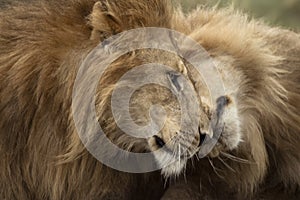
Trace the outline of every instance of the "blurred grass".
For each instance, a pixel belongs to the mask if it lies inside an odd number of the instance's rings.
[[[277,25],[295,30],[300,31],[300,0],[178,0],[181,4],[185,11],[191,10],[199,5],[206,5],[211,6],[218,5],[218,7],[225,7],[233,4],[235,8],[237,8],[247,13],[251,16],[255,18],[261,18],[268,23],[273,25]]]

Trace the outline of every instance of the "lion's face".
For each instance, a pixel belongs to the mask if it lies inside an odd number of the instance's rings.
[[[204,151],[211,158],[217,157],[223,153],[229,152],[237,148],[242,141],[242,136],[240,128],[241,121],[239,118],[238,107],[234,95],[221,96],[216,100],[215,104],[209,102],[209,93],[206,85],[201,77],[197,77],[196,73],[192,67],[182,61],[178,61],[174,71],[177,76],[176,80],[170,79],[170,85],[177,87],[181,85],[180,76],[182,76],[192,84],[195,91],[198,96],[200,115],[193,115],[191,120],[198,120],[197,127],[191,127],[192,123],[185,126],[180,125],[180,106],[174,94],[166,89],[155,86],[151,89],[147,87],[139,91],[140,95],[133,96],[137,102],[144,102],[141,107],[137,106],[134,115],[149,110],[149,105],[159,104],[160,101],[167,114],[167,119],[161,131],[156,135],[148,139],[149,148],[154,152],[162,147],[166,147],[165,151],[154,154],[158,163],[162,165],[171,157],[176,158],[173,163],[162,168],[162,173],[167,176],[172,175],[178,175],[184,168],[189,158],[193,156],[198,152],[201,152],[205,140],[205,145],[214,146],[209,153]],[[184,154],[181,149],[188,145],[188,149]],[[166,73],[166,78],[170,75]],[[224,79],[225,83],[226,86],[226,79]],[[142,118],[136,117],[140,120]]]
[[[209,91],[201,76],[197,75],[195,69],[178,56],[169,53],[158,51],[137,52],[130,65],[127,63],[129,59],[125,57],[116,63],[112,68],[120,69],[126,66],[130,66],[118,77],[114,78],[107,76],[110,80],[119,81],[116,85],[109,87],[105,94],[109,93],[112,94],[116,87],[121,88],[122,94],[129,88],[134,86],[141,77],[147,77],[152,70],[143,70],[136,73],[131,73],[141,66],[150,63],[158,63],[151,66],[155,69],[154,75],[159,77],[164,85],[160,85],[153,83],[146,84],[134,91],[129,100],[129,112],[130,116],[125,117],[121,114],[113,116],[110,114],[109,118],[113,118],[124,124],[131,120],[137,127],[133,127],[137,133],[139,138],[135,138],[126,131],[121,131],[117,127],[115,131],[119,134],[112,134],[111,126],[108,131],[109,136],[113,142],[130,151],[146,152],[151,151],[165,176],[177,175],[181,173],[187,163],[188,159],[195,155],[202,147],[202,143],[210,145],[210,140],[215,139],[219,140],[211,152],[206,152],[209,156],[214,157],[218,156],[220,152],[231,150],[237,147],[241,141],[241,137],[236,103],[233,97],[229,96],[223,96],[219,97],[215,105],[209,102]],[[182,108],[180,96],[187,99],[187,102],[197,102],[198,108],[194,108],[188,104],[186,108]],[[147,137],[144,127],[151,129],[151,135]],[[164,70],[160,70],[159,63],[169,67]],[[216,138],[215,132],[221,132],[220,138]],[[194,100],[190,93],[196,94]],[[115,69],[109,73],[116,74]],[[130,76],[125,74],[131,72]],[[183,112],[189,112],[185,115]]]
[[[101,117],[100,122],[104,125],[109,138],[120,147],[129,151],[139,152],[152,151],[157,163],[162,169],[162,173],[167,176],[180,173],[185,166],[188,159],[197,153],[207,135],[213,138],[213,129],[211,126],[212,114],[215,109],[205,100],[209,99],[209,92],[201,77],[180,57],[166,52],[158,51],[138,51],[128,57],[125,56],[114,63],[106,77],[101,84],[104,89],[99,95],[98,110]],[[147,84],[135,91],[130,98],[129,103],[129,114],[122,114],[121,111],[113,116],[111,112],[111,98],[105,98],[112,94],[116,87],[120,87],[125,91],[134,85],[140,78],[133,75],[119,81],[127,71],[131,71],[137,66],[150,63],[159,63],[169,67],[169,69],[164,71],[157,71],[157,75],[160,75],[160,79],[168,88],[155,84]],[[118,26],[119,19],[111,20],[119,14],[114,10],[106,13],[116,13],[112,16],[104,17],[103,10],[110,9],[113,7],[103,5],[104,2],[95,4],[91,18],[95,29],[92,35],[92,39],[104,39],[101,35],[102,31],[101,25],[108,25],[114,32],[106,31],[108,35],[120,32],[125,26]],[[153,27],[153,23],[147,24],[144,17],[140,19],[136,16],[133,16],[126,21],[123,21],[124,24],[133,23],[127,28],[139,26],[140,21],[147,26]],[[167,22],[170,16],[157,14],[149,19],[156,19],[157,16],[163,16],[155,26],[169,27],[169,24],[160,24],[160,22]],[[165,4],[155,4],[154,9],[150,13],[159,13],[162,11],[168,10],[168,6],[160,8],[156,6]],[[127,128],[139,136],[135,137],[119,126],[118,122],[123,124]],[[152,134],[145,133],[145,126],[151,129]],[[138,74],[141,77],[148,75],[146,71]],[[116,103],[116,105],[121,105],[117,110],[123,109],[122,103]],[[187,101],[183,105],[181,104],[182,98]],[[157,70],[161,67],[157,65]],[[121,91],[119,96],[123,96]],[[191,96],[192,92],[196,96]],[[129,121],[134,121],[129,125]]]
[[[152,57],[156,61],[168,65],[171,69],[162,72],[156,71],[162,74],[170,88],[167,88],[153,84],[146,85],[140,88],[131,96],[130,110],[131,116],[137,125],[145,126],[153,120],[163,121],[164,113],[166,117],[162,128],[155,135],[147,139],[148,148],[153,152],[158,164],[162,167],[162,172],[165,176],[174,175],[178,175],[184,168],[189,158],[193,156],[200,150],[204,141],[210,146],[214,139],[219,140],[211,151],[206,153],[211,157],[216,157],[222,152],[230,151],[237,148],[242,139],[240,128],[240,122],[238,115],[237,103],[233,95],[221,96],[216,100],[215,104],[209,101],[210,97],[209,91],[203,79],[188,62],[187,63],[178,56],[165,53],[152,51],[148,57]],[[199,113],[186,116],[185,122],[182,124],[182,109],[177,94],[181,93],[188,98],[188,101],[198,101]],[[197,96],[196,100],[191,99],[189,92],[183,94],[182,91],[187,90],[186,83],[191,85],[194,91]],[[164,111],[161,113],[159,109],[155,112],[155,109],[151,111],[153,105],[160,105]],[[166,165],[170,160],[173,160],[172,164]],[[220,138],[215,134],[221,133]],[[161,148],[163,151],[156,151]]]
[[[208,106],[202,100],[197,83],[201,78],[193,75],[189,72],[188,65],[183,59],[175,54],[154,50],[136,52],[133,57],[124,56],[110,66],[110,70],[103,80],[100,84],[105,89],[100,92],[98,107],[101,111],[98,113],[104,121],[99,123],[105,126],[104,130],[112,142],[116,144],[120,147],[129,151],[140,152],[153,152],[157,165],[162,168],[162,173],[166,176],[179,174],[184,168],[188,159],[196,154],[205,138],[207,134],[212,136],[210,126]],[[153,83],[145,84],[141,86],[135,87],[141,79],[146,78],[151,74]],[[128,100],[128,106],[122,106],[121,101],[127,98],[126,92],[132,89],[133,92]],[[114,104],[113,96],[116,91],[121,92],[115,96],[122,99],[118,103]],[[124,115],[121,110],[126,110],[127,108],[130,115]],[[112,114],[112,109],[115,105],[121,107],[115,108],[116,113]],[[139,67],[150,63],[152,64],[144,69]],[[162,84],[155,84],[157,78]],[[126,68],[123,72],[119,70]],[[151,134],[145,132],[150,130]],[[138,135],[131,135],[132,132]],[[167,66],[165,69],[161,65]],[[108,126],[104,124],[114,124]],[[109,98],[105,100],[104,96]],[[117,78],[115,74],[119,74]]]
[[[111,140],[120,147],[127,150],[137,152],[152,151],[158,165],[162,167],[162,173],[167,176],[180,173],[185,166],[188,159],[196,154],[201,148],[201,144],[206,140],[209,144],[209,138],[215,139],[214,131],[222,129],[222,133],[218,143],[210,154],[213,157],[218,155],[220,151],[230,150],[235,148],[241,140],[236,105],[233,99],[229,103],[224,101],[224,97],[220,97],[217,103],[211,101],[209,90],[201,77],[190,64],[178,56],[170,53],[154,50],[146,51],[138,51],[119,59],[110,66],[110,70],[101,84],[104,91],[99,93],[99,114],[103,119],[103,125],[107,127],[107,132]],[[121,87],[125,91],[136,83],[145,72],[144,77],[148,75],[146,70],[137,77],[134,74],[120,81],[122,76],[136,67],[150,63],[159,63],[169,67],[168,70],[156,72],[164,83],[168,88],[155,84],[147,84],[135,91],[130,98],[129,103],[129,115],[118,113],[113,116],[110,110],[111,104],[111,99],[106,97],[110,96],[116,87]],[[106,18],[99,18],[102,9],[99,9],[100,4],[94,7],[92,19],[98,23]],[[116,124],[114,120],[119,120],[140,137],[136,138],[121,127]],[[191,103],[197,102],[197,108],[187,104],[182,108],[181,101],[179,96]],[[152,134],[148,135],[142,127],[147,127],[151,129]],[[127,121],[133,121],[133,125],[126,125]],[[111,22],[111,15],[105,22]],[[196,93],[195,97],[190,96],[191,93]],[[121,103],[115,103],[121,105],[120,109],[123,109]],[[117,20],[112,20],[114,25]],[[92,38],[97,39],[96,34]],[[157,65],[157,70],[161,67]],[[121,31],[116,29],[115,32]],[[185,114],[187,110],[189,114]],[[115,29],[115,26],[110,27]]]
[[[146,60],[152,62],[154,61],[169,66],[164,70],[160,70],[161,66],[152,65],[156,69],[155,73],[160,76],[164,85],[152,84],[147,84],[141,87],[132,94],[130,101],[130,114],[135,124],[145,127],[152,123],[153,135],[147,138],[147,147],[153,154],[159,166],[162,167],[162,172],[165,176],[178,175],[184,168],[188,159],[194,155],[199,149],[207,134],[211,134],[209,127],[209,114],[201,101],[201,97],[195,86],[196,78],[189,73],[187,64],[178,56],[164,52],[151,51],[145,54],[150,54]],[[197,102],[197,108],[193,108],[193,105],[190,105],[191,102]],[[189,105],[184,105],[184,97]],[[132,80],[128,80],[129,84],[133,84]],[[191,93],[197,94],[193,97]],[[147,73],[141,76],[146,77]],[[140,135],[145,134],[141,131]],[[136,79],[131,76],[130,79]]]

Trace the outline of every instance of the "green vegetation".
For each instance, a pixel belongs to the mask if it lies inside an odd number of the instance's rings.
[[[198,5],[205,5],[212,6],[216,5],[219,7],[224,7],[230,5],[234,5],[234,7],[244,11],[245,12],[256,18],[263,18],[267,22],[274,25],[278,25],[282,26],[296,30],[300,31],[300,0],[178,0],[186,11],[194,8]]]

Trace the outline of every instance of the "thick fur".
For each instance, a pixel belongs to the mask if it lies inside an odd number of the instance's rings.
[[[245,16],[230,10],[198,9],[191,13],[187,18],[192,30],[190,35],[209,51],[216,61],[224,82],[227,94],[233,100],[224,111],[229,110],[229,116],[224,116],[224,124],[238,121],[240,133],[236,133],[237,129],[225,130],[225,137],[221,138],[221,143],[226,143],[227,147],[235,143],[235,148],[223,148],[218,146],[212,151],[218,151],[214,158],[206,158],[199,161],[190,171],[198,171],[186,176],[194,178],[187,179],[187,185],[191,185],[189,189],[180,186],[180,182],[174,186],[174,191],[169,193],[171,198],[174,193],[185,191],[190,194],[190,198],[201,199],[293,199],[298,199],[300,195],[299,187],[300,183],[300,125],[300,86],[300,35],[291,31],[269,27],[260,22],[250,20]],[[236,114],[230,113],[233,108],[238,109]],[[238,143],[236,143],[239,134],[241,135]]]
[[[299,108],[300,94],[300,39],[298,34],[276,28],[270,28],[258,22],[248,20],[245,16],[229,11],[222,11],[199,9],[187,16],[171,8],[169,0],[151,0],[147,1],[125,0],[98,1],[88,0],[76,0],[60,1],[53,0],[16,3],[0,11],[0,152],[3,156],[0,166],[0,199],[139,199],[143,197],[158,199],[164,190],[159,177],[156,173],[138,175],[118,172],[103,165],[91,156],[85,149],[78,137],[71,114],[72,90],[78,68],[87,54],[105,38],[125,30],[146,26],[171,28],[189,35],[203,46],[217,62],[232,102],[226,109],[230,111],[227,117],[234,115],[229,122],[239,128],[223,136],[222,141],[228,144],[237,141],[224,153],[234,155],[228,159],[222,153],[212,160],[202,159],[187,171],[188,184],[180,184],[184,189],[171,190],[165,195],[174,195],[173,191],[185,191],[195,198],[220,199],[226,195],[237,198],[268,195],[271,191],[278,188],[286,192],[292,197],[299,195],[300,172],[300,126]],[[107,110],[113,85],[125,72],[137,65],[145,62],[143,58],[167,63],[171,57],[149,51],[142,55],[135,54],[125,55],[114,63],[101,82],[106,88],[97,94],[97,111],[110,139],[124,149],[140,152],[149,150],[147,141],[133,139],[123,135],[111,120],[111,113]]]
[[[103,165],[94,158],[85,150],[78,137],[71,114],[72,91],[76,73],[83,59],[94,47],[98,45],[103,37],[111,35],[121,30],[114,27],[115,23],[110,15],[114,13],[121,13],[126,10],[130,11],[127,19],[123,16],[121,23],[124,29],[128,29],[143,25],[148,26],[160,26],[169,27],[169,7],[165,1],[109,1],[114,10],[111,14],[106,5],[103,9],[99,5],[107,3],[106,1],[98,2],[91,0],[78,0],[58,1],[45,1],[15,2],[0,11],[0,116],[0,153],[2,157],[0,164],[0,199],[125,199],[158,198],[162,195],[163,187],[159,173],[133,174],[118,172]],[[109,80],[114,80],[114,76]]]

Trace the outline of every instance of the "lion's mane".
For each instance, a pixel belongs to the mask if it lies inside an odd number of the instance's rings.
[[[193,184],[191,192],[195,196],[207,193],[221,196],[230,193],[249,197],[256,191],[273,190],[298,192],[300,183],[300,112],[300,35],[290,31],[267,27],[262,23],[250,20],[246,17],[228,10],[222,11],[199,9],[186,16],[172,9],[168,0],[151,0],[147,1],[125,0],[98,1],[88,0],[46,1],[42,0],[4,5],[0,12],[0,151],[2,158],[0,165],[0,199],[139,199],[143,197],[158,199],[164,190],[157,173],[145,174],[130,174],[116,171],[101,164],[87,152],[79,139],[73,122],[71,110],[73,86],[78,68],[88,53],[104,39],[122,31],[143,26],[171,28],[189,35],[198,42],[218,61],[224,65],[231,79],[239,83],[235,96],[241,122],[241,130],[243,134],[243,142],[232,153],[232,159],[227,158],[226,163],[216,159],[212,160],[203,159],[196,163],[196,167],[187,171],[188,182]],[[120,76],[120,64],[119,67],[108,72],[107,85]],[[109,95],[104,92],[100,96],[102,104]],[[214,169],[210,166],[213,161]]]
[[[164,190],[159,173],[137,174],[118,172],[103,165],[89,154],[80,141],[75,128],[71,112],[72,94],[73,86],[78,68],[85,57],[105,38],[122,30],[143,26],[153,26],[170,27],[171,10],[166,1],[153,0],[149,1],[107,1],[80,0],[52,1],[30,1],[6,3],[0,11],[0,122],[0,153],[2,157],[0,164],[0,199],[124,199],[159,198]],[[114,72],[106,81],[108,82],[115,79],[118,72]],[[128,13],[121,18],[117,17],[124,12]],[[104,94],[103,98],[107,98],[108,94]]]
[[[300,183],[300,103],[300,34],[280,28],[273,28],[260,21],[250,19],[245,15],[229,9],[220,10],[205,8],[199,8],[188,15],[187,19],[190,26],[190,36],[201,44],[219,64],[219,69],[233,96],[238,110],[238,116],[241,126],[242,141],[236,149],[212,159],[208,158],[201,159],[195,166],[190,168],[187,182],[191,187],[183,187],[185,180],[174,186],[174,191],[168,191],[169,195],[179,196],[179,192],[192,194],[190,198],[200,199],[204,198],[221,199],[266,199],[297,199],[300,195],[299,187]]]

